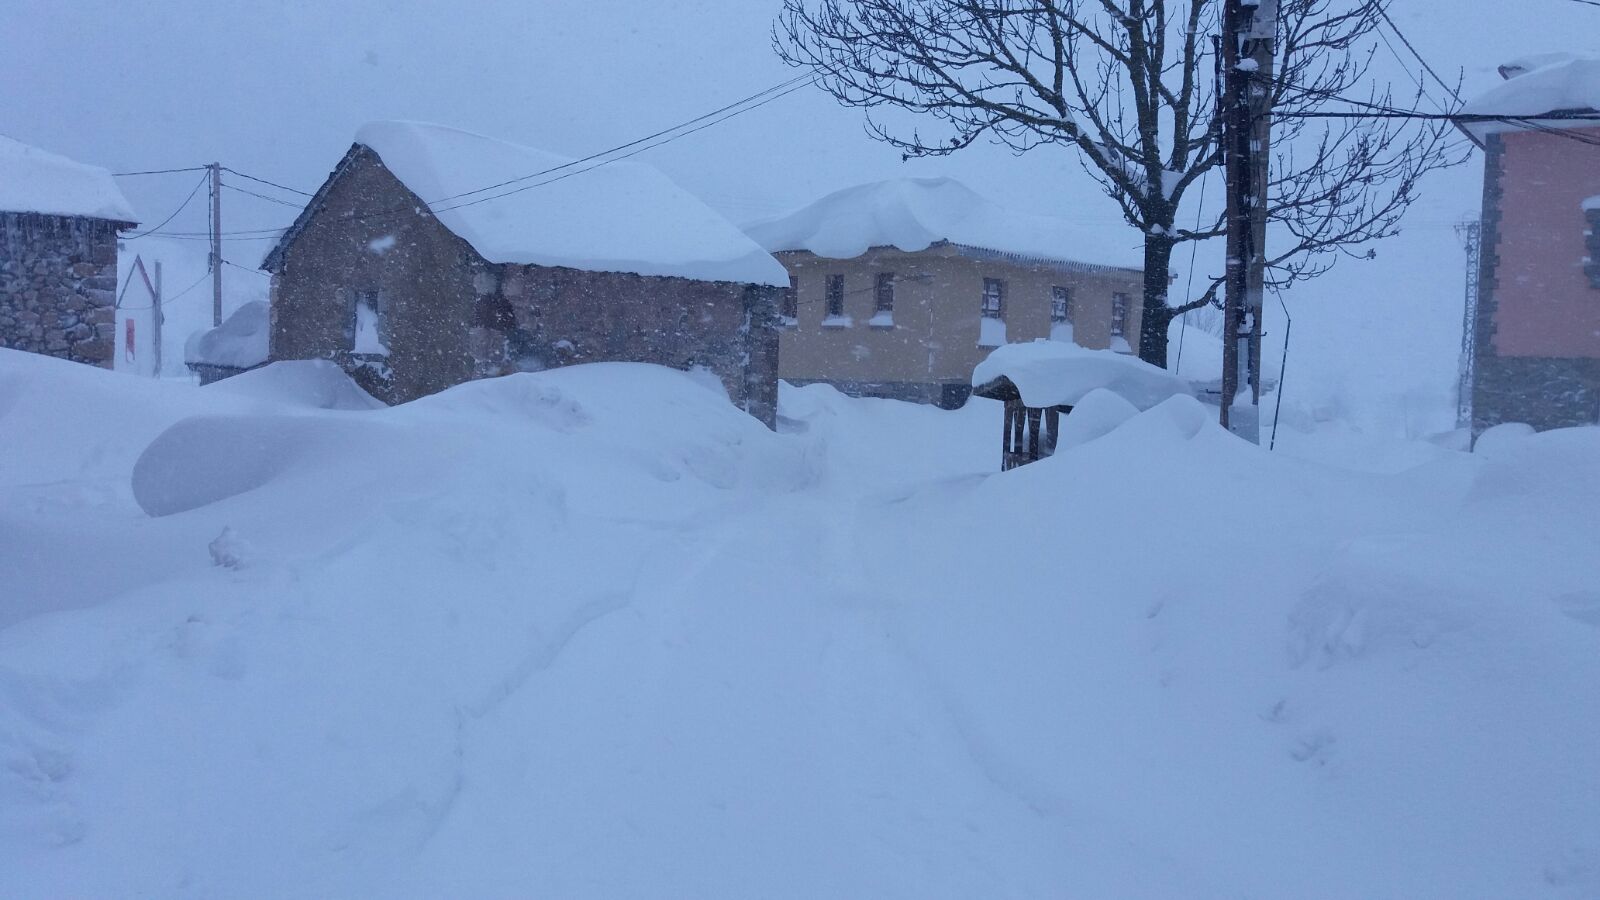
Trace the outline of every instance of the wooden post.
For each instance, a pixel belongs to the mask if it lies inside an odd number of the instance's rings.
[[[220,163],[215,162],[207,166],[210,170],[211,196],[211,263],[213,286],[213,326],[220,326],[222,322],[222,270],[223,262],[221,238],[221,191],[222,187]]]
[[[162,349],[164,318],[162,303],[163,282],[162,277],[162,264],[159,260],[155,262],[154,287],[152,294],[152,340],[153,376],[159,379],[162,374]]]
[[[1224,146],[1227,193],[1227,240],[1224,361],[1220,421],[1230,431],[1259,444],[1260,348],[1264,286],[1270,113],[1270,86],[1277,19],[1277,0],[1226,0],[1223,12],[1222,41]]]

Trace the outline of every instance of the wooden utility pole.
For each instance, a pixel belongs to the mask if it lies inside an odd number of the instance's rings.
[[[211,199],[211,252],[210,263],[212,271],[213,289],[213,326],[220,326],[222,322],[222,281],[221,206],[221,193],[222,187],[220,163],[214,162],[208,166],[210,173]]]
[[[152,343],[153,376],[159,379],[162,374],[162,348],[164,317],[162,305],[162,264],[158,259],[154,265],[154,288],[152,292]]]
[[[1278,0],[1225,0],[1222,25],[1223,103],[1224,148],[1227,189],[1227,266],[1226,270],[1224,363],[1220,422],[1233,433],[1259,444],[1262,315],[1265,277],[1265,248],[1270,147],[1270,91],[1277,24]]]

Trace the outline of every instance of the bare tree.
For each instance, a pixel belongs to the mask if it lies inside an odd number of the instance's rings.
[[[1219,199],[1199,226],[1183,206],[1197,184],[1221,163],[1215,49],[1212,37],[1222,0],[784,0],[773,42],[786,62],[815,71],[821,84],[843,104],[868,108],[868,130],[909,157],[950,155],[980,140],[995,141],[1020,154],[1046,144],[1069,148],[1143,237],[1145,278],[1139,356],[1164,367],[1168,325],[1179,314],[1214,302],[1223,278],[1218,274],[1197,296],[1168,304],[1173,248],[1224,234],[1225,215]],[[1370,86],[1358,97],[1376,49],[1369,44],[1389,0],[1280,0],[1278,73],[1270,85],[1275,129],[1268,207],[1276,253],[1269,247],[1268,285],[1278,289],[1325,272],[1342,255],[1371,256],[1361,245],[1394,234],[1422,175],[1466,158],[1452,148],[1448,123],[1390,119],[1314,118],[1306,114],[1397,108],[1389,89]],[[1420,82],[1406,109],[1415,110],[1422,97]]]

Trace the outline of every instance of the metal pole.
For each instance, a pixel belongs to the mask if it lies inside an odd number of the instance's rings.
[[[159,379],[162,374],[162,348],[164,317],[162,302],[163,283],[162,278],[162,264],[159,260],[155,262],[154,281],[154,288],[152,300],[153,324],[152,334],[153,346],[152,356],[153,360],[153,376]]]
[[[220,326],[222,322],[222,262],[221,229],[221,163],[214,162],[208,166],[210,170],[211,194],[211,254],[210,263],[212,271],[213,289],[213,326]]]

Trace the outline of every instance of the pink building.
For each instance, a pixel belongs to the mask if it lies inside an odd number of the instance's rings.
[[[1482,246],[1472,397],[1474,435],[1501,422],[1525,422],[1541,429],[1600,423],[1600,111],[1600,60],[1549,55],[1500,68],[1507,81],[1463,107],[1460,126],[1486,151]]]

